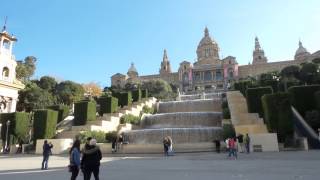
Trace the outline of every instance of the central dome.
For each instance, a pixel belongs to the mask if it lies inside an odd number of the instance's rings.
[[[198,62],[202,64],[207,64],[218,63],[219,57],[219,48],[217,43],[210,37],[208,29],[207,30],[207,26],[204,31],[204,36],[199,43],[197,50],[197,52]]]

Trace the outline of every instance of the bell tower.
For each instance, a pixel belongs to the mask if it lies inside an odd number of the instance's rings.
[[[259,42],[258,37],[255,37],[255,48],[253,52],[253,59],[252,64],[262,64],[267,63],[267,59],[264,54],[264,50],[261,47]]]
[[[160,75],[168,74],[171,73],[171,69],[170,62],[169,62],[166,49],[164,49],[163,60],[161,63],[161,67],[159,71]]]

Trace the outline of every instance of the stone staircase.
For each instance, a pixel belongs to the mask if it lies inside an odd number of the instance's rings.
[[[279,151],[277,136],[275,133],[268,133],[267,127],[264,123],[263,119],[259,117],[258,113],[248,113],[247,103],[245,97],[238,91],[230,91],[226,93],[231,117],[231,121],[235,128],[236,134],[249,134],[251,141],[251,150],[253,146],[254,147],[261,146],[263,151]]]
[[[71,138],[72,139],[81,132],[84,131],[102,131],[104,132],[119,131],[120,125],[120,117],[126,114],[131,114],[137,116],[139,116],[143,108],[143,106],[153,107],[156,103],[156,98],[152,97],[138,103],[133,103],[132,106],[128,107],[126,106],[120,109],[119,112],[115,113],[103,114],[102,118],[98,116],[96,121],[89,121],[86,125],[80,126],[72,126],[69,128],[65,128],[65,130],[60,132],[56,135],[56,138],[61,139]],[[127,128],[129,127],[124,127]]]

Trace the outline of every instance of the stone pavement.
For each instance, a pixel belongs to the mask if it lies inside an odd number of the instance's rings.
[[[320,151],[315,151],[301,152],[283,152],[265,153],[239,154],[238,160],[227,159],[226,154],[206,153],[195,153],[177,154],[171,157],[164,157],[158,154],[144,155],[136,155],[112,157],[108,154],[104,155],[103,161],[100,171],[100,179],[105,180],[150,180],[177,179],[192,180],[196,179],[201,180],[210,180],[215,179],[224,180],[235,180],[239,179],[246,180],[251,180],[255,179],[264,180],[296,180],[294,179],[312,180],[319,179],[320,161]],[[45,171],[38,170],[42,159],[40,156],[24,156],[15,157],[9,156],[0,156],[0,180],[4,180],[8,179],[12,180],[25,179],[23,180],[64,179],[69,179],[70,174],[67,171],[68,157],[58,156],[52,156],[49,163],[49,170]],[[81,175],[77,179],[84,179]]]

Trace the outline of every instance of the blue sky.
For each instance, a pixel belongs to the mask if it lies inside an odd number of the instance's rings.
[[[192,62],[196,61],[196,48],[203,35],[203,31],[206,25],[211,35],[217,42],[220,48],[220,57],[231,55],[236,57],[239,64],[248,64],[252,59],[252,51],[254,47],[254,37],[257,35],[269,61],[275,61],[292,59],[298,46],[299,37],[309,52],[314,52],[320,49],[320,0],[314,0],[303,1],[299,0],[236,0],[232,1],[198,0],[163,0],[159,1],[143,0],[54,0],[47,1],[39,0],[10,0],[1,3],[0,17],[3,23],[5,16],[8,16],[8,31],[19,37],[14,49],[17,61],[31,54],[38,58],[35,78],[39,78],[44,75],[49,75],[65,80],[71,80],[81,83],[96,82],[103,87],[110,85],[110,77],[117,72],[126,73],[132,61],[134,62],[139,73],[144,75],[158,73],[164,49],[166,47],[173,71],[178,71],[179,63],[185,60]]]

